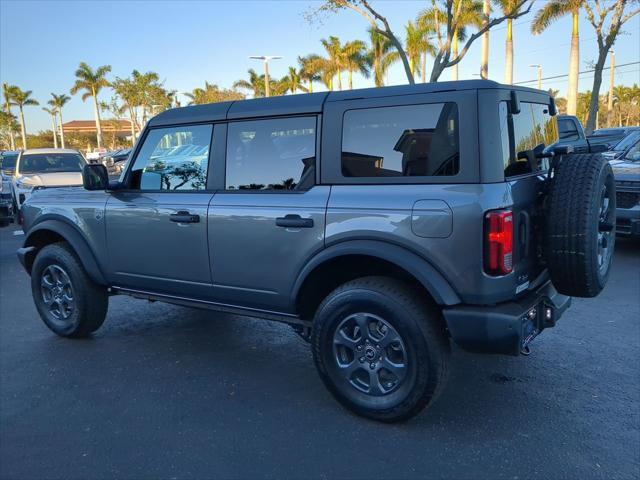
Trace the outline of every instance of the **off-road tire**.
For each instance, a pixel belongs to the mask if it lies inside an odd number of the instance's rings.
[[[444,329],[444,323],[437,307],[424,299],[424,293],[394,279],[370,276],[350,281],[337,288],[326,297],[316,311],[311,341],[315,365],[324,384],[340,403],[357,414],[372,419],[388,423],[406,420],[416,415],[437,398],[446,382],[448,371],[447,367],[450,354],[450,345]],[[339,370],[335,359],[334,334],[345,318],[364,312],[381,317],[394,329],[401,339],[407,352],[407,375],[396,388],[380,396],[374,396],[359,391],[346,379],[335,373]]]
[[[59,336],[74,338],[82,338],[88,336],[103,324],[108,308],[108,295],[105,287],[95,284],[87,274],[82,265],[69,245],[65,242],[60,242],[43,247],[38,253],[34,261],[31,273],[31,284],[34,301],[41,318],[47,327]],[[71,283],[74,302],[74,307],[68,318],[62,321],[55,317],[46,303],[42,291],[43,273],[50,266],[60,267],[67,275]]]
[[[610,164],[600,154],[577,154],[563,156],[554,172],[547,201],[546,224],[546,237],[544,241],[544,253],[552,282],[557,290],[562,294],[579,297],[594,297],[603,289],[609,276],[615,241],[615,215],[616,201],[614,177]],[[602,238],[606,237],[607,249],[607,257],[600,266],[598,256]],[[608,213],[601,219],[602,196],[605,189],[608,193]],[[609,234],[603,235],[606,230]]]

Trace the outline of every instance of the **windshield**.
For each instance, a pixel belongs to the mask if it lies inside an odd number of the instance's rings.
[[[625,160],[636,162],[640,161],[640,141],[638,141],[627,153],[624,158],[625,158]]]
[[[81,172],[85,162],[81,155],[70,153],[52,153],[48,154],[37,154],[23,155],[20,162],[19,171],[22,174],[55,173]]]
[[[12,174],[15,169],[15,166],[18,154],[4,154],[0,156],[0,170],[4,171],[10,174]]]
[[[612,148],[612,150],[617,151],[625,151],[635,143],[640,137],[640,132],[633,132],[625,137]]]

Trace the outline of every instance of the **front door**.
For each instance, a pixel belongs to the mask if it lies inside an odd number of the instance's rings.
[[[207,176],[213,125],[192,125],[183,127],[157,128],[149,130],[125,180],[128,186],[126,190],[113,192],[106,206],[106,231],[109,259],[110,276],[114,285],[133,289],[191,297],[207,297],[211,292],[211,279],[207,238],[207,212],[213,193],[207,189]]]
[[[316,147],[317,117],[309,116],[232,122],[228,123],[225,190],[215,194],[209,210],[209,239],[215,296],[219,301],[262,309],[284,311],[288,309],[291,289],[298,273],[308,259],[324,245],[325,211],[331,187],[316,185]]]

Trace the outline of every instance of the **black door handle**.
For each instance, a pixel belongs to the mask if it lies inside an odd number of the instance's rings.
[[[314,224],[313,219],[309,218],[301,218],[300,215],[294,214],[288,214],[283,217],[276,217],[276,225],[280,227],[293,228],[312,228]]]
[[[187,211],[179,211],[176,213],[170,214],[170,221],[180,223],[197,223],[201,220],[198,214],[192,214]]]

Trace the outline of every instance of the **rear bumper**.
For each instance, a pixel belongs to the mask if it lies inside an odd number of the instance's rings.
[[[519,355],[524,347],[544,329],[552,327],[571,304],[571,297],[559,294],[549,281],[535,291],[517,300],[489,306],[478,306],[464,305],[445,308],[443,312],[451,337],[462,348],[471,352]]]

